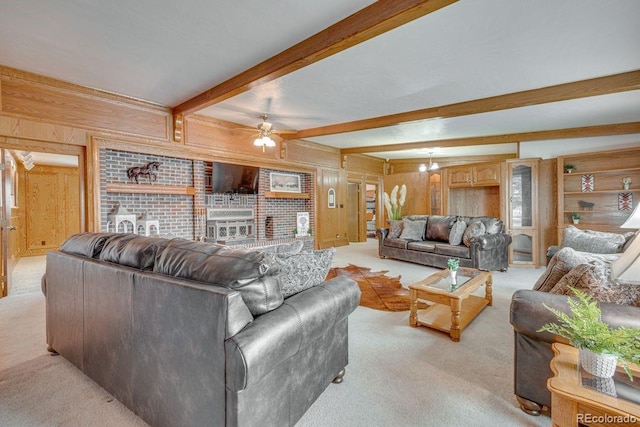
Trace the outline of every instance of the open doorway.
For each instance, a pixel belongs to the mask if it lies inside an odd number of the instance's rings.
[[[29,151],[14,147],[10,148],[2,147],[2,154],[4,166],[2,192],[2,231],[1,235],[2,259],[2,296],[11,295],[39,290],[39,279],[44,272],[46,252],[57,249],[68,236],[83,231],[83,175],[80,171],[80,155],[57,154],[37,151]]]
[[[375,238],[376,236],[375,232],[377,227],[376,223],[377,219],[377,194],[378,186],[374,184],[366,184],[366,214],[366,222],[367,238]]]

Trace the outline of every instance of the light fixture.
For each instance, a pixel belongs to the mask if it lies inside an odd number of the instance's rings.
[[[419,165],[419,170],[420,172],[424,172],[427,171],[427,167],[424,163]]]
[[[262,151],[265,152],[265,147],[275,147],[276,145],[275,141],[270,137],[272,130],[272,124],[267,121],[267,115],[262,115],[263,122],[257,125],[258,130],[258,134],[254,142],[254,146],[262,147]]]
[[[640,231],[637,231],[631,243],[618,259],[611,264],[611,273],[613,278],[628,282],[640,283]],[[621,226],[621,228],[640,228],[640,203],[638,203],[631,214]]]
[[[428,169],[431,170],[438,170],[439,168],[439,164],[436,162],[432,162],[432,153],[434,152],[429,152],[429,165]]]

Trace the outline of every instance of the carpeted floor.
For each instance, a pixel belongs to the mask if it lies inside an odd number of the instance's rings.
[[[46,261],[46,256],[42,255],[43,256],[21,257],[14,267],[13,272],[13,282],[10,291],[10,295],[15,295],[32,292],[41,292],[40,280],[45,271]]]
[[[516,289],[530,287],[543,270],[511,268],[507,273],[494,272],[493,307],[487,307],[464,331],[460,343],[453,343],[446,334],[425,328],[413,328],[408,325],[408,311],[390,312],[360,307],[349,317],[349,363],[344,381],[341,385],[330,385],[299,422],[298,427],[351,426],[551,426],[548,416],[532,417],[520,411],[513,395],[513,332],[509,322],[509,306],[511,295]],[[140,426],[145,424],[64,359],[47,355],[44,332],[44,299],[40,293],[34,292],[0,298],[0,426]],[[375,239],[337,249],[333,266],[342,267],[351,264],[370,267],[373,271],[388,270],[388,276],[400,276],[404,287],[437,270],[404,262],[378,259]]]

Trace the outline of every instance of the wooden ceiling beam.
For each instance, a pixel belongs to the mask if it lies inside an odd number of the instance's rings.
[[[267,60],[196,96],[173,108],[173,115],[181,114],[187,115],[246,91],[257,85],[271,81],[349,48],[458,1],[459,0],[379,0],[374,3]]]
[[[526,141],[539,141],[546,140],[604,136],[640,133],[640,122],[625,123],[550,130],[476,137],[436,140],[388,145],[358,147],[341,149],[341,155],[355,154],[376,153],[438,147],[449,147],[472,146],[508,143],[514,143]]]
[[[629,91],[640,90],[640,69],[624,73],[518,92],[441,106],[388,115],[321,127],[307,129],[287,135],[285,139],[300,139],[391,126],[413,121],[438,118],[448,118],[516,108],[575,99]]]

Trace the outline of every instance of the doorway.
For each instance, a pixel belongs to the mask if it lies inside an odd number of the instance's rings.
[[[85,230],[84,196],[84,147],[72,147],[60,149],[60,145],[56,144],[48,152],[49,144],[41,142],[0,139],[2,162],[5,166],[2,175],[2,233],[0,233],[2,287],[0,297],[37,290],[40,286],[34,286],[33,277],[41,277],[44,267],[44,256],[48,251],[58,249],[64,240],[70,235]]]
[[[360,242],[365,240],[361,235],[361,205],[360,196],[361,192],[360,190],[361,184],[354,182],[348,182],[347,187],[347,210],[348,234],[349,242]]]
[[[375,238],[377,225],[376,226],[377,216],[377,198],[378,186],[375,184],[366,184],[366,195],[365,193],[366,201],[365,199],[366,207],[365,217],[366,223],[366,238]]]

